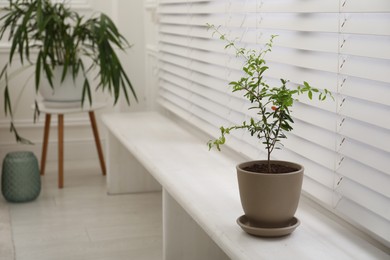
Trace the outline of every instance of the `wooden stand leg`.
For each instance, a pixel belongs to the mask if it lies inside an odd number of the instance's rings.
[[[41,172],[40,170],[41,175],[44,175],[45,173],[45,169],[47,153],[48,142],[50,129],[51,114],[46,114],[45,119],[44,133],[43,140],[42,150],[41,161]]]
[[[106,175],[106,168],[103,154],[101,144],[99,137],[98,128],[97,129],[96,119],[93,111],[90,111],[89,114],[90,119],[93,132],[96,145],[99,158],[100,164],[102,170],[102,174],[105,175]]]
[[[64,178],[63,174],[64,166],[63,162],[64,154],[64,146],[63,148],[64,134],[63,130],[64,124],[64,118],[63,114],[59,114],[58,117],[58,175],[59,173],[58,180],[58,186],[59,188],[63,188]]]

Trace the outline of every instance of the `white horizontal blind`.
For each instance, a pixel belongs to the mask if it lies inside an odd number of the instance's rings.
[[[160,63],[159,84],[159,104],[217,138],[220,125],[228,126],[238,124],[254,115],[247,110],[248,102],[238,93],[231,93],[227,83],[240,78],[242,61],[238,59],[228,50],[224,49],[224,43],[207,31],[206,23],[220,25],[230,38],[237,38],[241,45],[253,48],[262,48],[272,34],[278,34],[272,51],[266,58],[270,69],[267,75],[267,82],[277,85],[280,78],[289,79],[292,88],[305,81],[316,87],[332,91],[336,100],[323,102],[311,101],[302,96],[293,108],[294,130],[283,143],[284,148],[274,153],[274,158],[297,161],[305,166],[304,191],[318,200],[352,223],[367,231],[386,244],[390,244],[390,30],[390,1],[386,0],[315,0],[309,1],[291,0],[160,0],[158,8],[159,14],[159,59]],[[228,141],[229,146],[254,159],[265,158],[265,151],[256,139],[243,132],[233,132]]]

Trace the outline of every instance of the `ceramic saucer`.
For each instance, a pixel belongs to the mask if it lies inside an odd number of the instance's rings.
[[[294,217],[286,226],[278,227],[271,227],[273,228],[259,226],[249,222],[249,221],[245,215],[243,215],[237,219],[237,224],[246,232],[250,234],[255,236],[266,237],[278,237],[287,235],[294,231],[300,224],[300,222],[298,218]]]

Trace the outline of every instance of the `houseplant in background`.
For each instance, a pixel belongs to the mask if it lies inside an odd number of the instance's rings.
[[[276,36],[272,36],[262,50],[239,48],[234,41],[227,38],[216,26],[208,24],[208,28],[213,30],[213,34],[217,35],[228,44],[224,48],[234,48],[236,55],[244,60],[243,75],[238,81],[229,82],[233,92],[242,92],[244,97],[248,99],[251,105],[248,109],[255,110],[257,116],[239,125],[220,128],[221,134],[219,138],[208,142],[209,148],[215,147],[219,150],[226,140],[226,136],[233,130],[242,129],[257,137],[264,146],[267,152],[267,160],[262,160],[245,162],[237,165],[237,173],[241,202],[245,215],[238,218],[237,222],[244,230],[251,234],[261,236],[278,236],[290,234],[299,224],[299,220],[294,217],[300,197],[304,167],[292,162],[271,160],[271,155],[274,150],[280,148],[281,140],[286,138],[285,132],[292,131],[294,122],[290,114],[290,109],[295,101],[294,96],[306,93],[311,100],[315,93],[321,101],[325,99],[332,94],[326,89],[322,91],[305,82],[300,86],[293,88],[288,88],[288,80],[280,79],[280,86],[273,87],[268,84],[264,77],[268,69],[265,58],[266,54],[271,52],[273,41]]]
[[[95,74],[93,79],[98,81],[96,89],[110,93],[114,98],[114,105],[118,101],[122,90],[128,104],[130,104],[129,91],[137,99],[134,89],[114,49],[124,50],[130,46],[128,42],[119,31],[111,19],[103,13],[91,18],[87,18],[70,9],[64,2],[45,0],[10,0],[8,6],[1,10],[0,27],[0,39],[7,37],[11,44],[8,61],[0,72],[0,82],[4,90],[4,105],[5,113],[11,117],[11,129],[15,134],[17,141],[26,142],[27,140],[21,137],[16,130],[13,118],[13,99],[10,95],[11,82],[19,73],[30,71],[29,79],[35,77],[34,84],[26,83],[25,87],[34,86],[36,92],[46,88],[42,94],[46,93],[46,101],[76,102],[79,106],[83,106],[86,100],[92,105],[91,82],[88,74]],[[35,115],[40,113],[35,99]],[[62,92],[66,92],[63,100],[57,95]],[[16,58],[21,65],[14,65]],[[68,90],[77,92],[69,94]]]

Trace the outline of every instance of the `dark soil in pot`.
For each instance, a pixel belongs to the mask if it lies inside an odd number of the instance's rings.
[[[271,168],[271,172],[269,172],[267,163],[258,163],[242,168],[247,171],[261,173],[269,173],[276,174],[293,172],[298,170],[300,169],[284,165],[273,163],[270,164]]]

